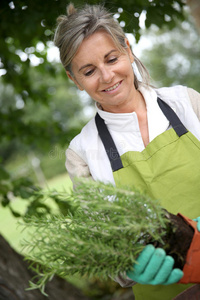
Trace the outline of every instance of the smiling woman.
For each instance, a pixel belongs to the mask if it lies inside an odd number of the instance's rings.
[[[76,177],[85,177],[120,187],[140,190],[155,199],[159,199],[163,208],[174,214],[179,213],[193,219],[200,215],[199,197],[200,191],[199,179],[200,175],[200,113],[200,95],[194,90],[181,86],[157,89],[150,87],[148,72],[132,51],[128,40],[120,25],[103,6],[85,6],[77,11],[71,3],[67,9],[67,15],[58,17],[58,25],[55,34],[55,44],[59,48],[61,61],[69,78],[73,81],[80,90],[85,90],[95,102],[97,114],[71,142],[66,152],[66,166],[72,181]],[[127,276],[120,274],[116,280],[123,286],[132,286],[136,300],[171,300],[189,287],[183,284],[176,284],[185,275],[182,270],[174,267],[174,259],[162,249],[147,245],[140,255],[137,262]],[[140,82],[134,72],[132,64],[136,64],[138,70],[141,76]]]
[[[134,85],[134,75],[131,63],[132,63],[134,59],[127,39],[126,42],[127,48],[122,52],[118,49],[109,34],[102,31],[98,31],[83,41],[71,63],[73,75],[72,76],[68,70],[67,72],[68,76],[75,82],[79,89],[84,90],[90,95],[92,99],[99,103],[104,110],[110,112],[131,112],[136,109],[138,102],[137,100],[140,99],[140,94],[136,89]],[[131,100],[135,98],[135,102]]]

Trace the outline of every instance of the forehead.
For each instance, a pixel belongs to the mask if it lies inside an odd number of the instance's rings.
[[[83,63],[87,60],[89,59],[90,60],[96,58],[104,57],[110,50],[118,50],[118,48],[109,34],[104,31],[98,31],[93,34],[87,38],[83,40],[83,41],[75,55],[72,61],[72,63]]]

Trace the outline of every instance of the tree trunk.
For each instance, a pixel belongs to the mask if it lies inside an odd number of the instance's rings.
[[[24,261],[23,257],[13,250],[10,246],[0,234],[0,300],[48,300],[46,299],[55,300],[65,300],[63,299],[72,300],[90,300],[86,297],[78,289],[66,281],[58,277],[53,278],[53,280],[46,285],[46,291],[49,296],[48,298],[43,295],[39,290],[25,291],[29,286],[29,280],[31,280],[34,275],[32,271],[28,268],[28,264]]]
[[[46,285],[45,291],[49,296],[48,298],[42,294],[39,290],[25,291],[29,286],[29,281],[33,278],[34,274],[32,270],[29,267],[27,262],[25,262],[23,257],[13,250],[3,237],[0,234],[0,300],[65,300],[92,300],[92,298],[86,296],[77,288],[71,284],[64,280],[56,276]],[[113,291],[113,295],[109,295],[106,299],[115,300],[134,300],[134,297],[131,288],[123,289],[119,287],[116,293]]]
[[[190,7],[191,13],[195,20],[197,27],[199,30],[200,33],[200,1],[198,0],[187,0],[187,5]]]

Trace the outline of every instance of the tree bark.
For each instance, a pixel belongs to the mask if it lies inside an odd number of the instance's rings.
[[[197,27],[200,33],[200,1],[198,0],[187,0],[187,5],[190,7],[191,13],[195,20]]]
[[[13,250],[10,246],[0,234],[0,300],[48,300],[46,299],[54,300],[66,300],[90,300],[80,292],[81,291],[66,281],[58,277],[54,277],[52,281],[47,284],[46,288],[46,292],[49,296],[48,298],[43,295],[39,290],[25,291],[29,286],[29,279],[30,281],[35,274],[28,268],[28,264],[24,261],[23,257]]]
[[[77,288],[65,280],[59,277],[55,276],[46,286],[45,291],[49,296],[48,298],[42,294],[39,290],[25,291],[29,286],[29,281],[33,278],[34,274],[27,263],[22,256],[12,249],[5,239],[0,235],[0,300],[67,300],[92,300],[92,298],[86,296]],[[116,292],[116,294],[113,290],[113,295],[109,295],[106,299],[115,300],[134,300],[133,292],[132,292],[131,288],[123,289],[119,287]]]

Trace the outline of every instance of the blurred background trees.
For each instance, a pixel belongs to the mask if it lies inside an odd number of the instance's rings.
[[[194,25],[192,18],[187,11],[185,20],[177,23],[176,27],[169,31],[167,28],[159,29],[158,27],[152,26],[150,30],[146,31],[145,36],[146,39],[150,39],[151,43],[142,53],[141,59],[149,71],[152,78],[152,83],[159,87],[180,84],[190,87],[200,92],[199,80],[200,54],[200,46],[199,31]]]
[[[92,101],[82,92],[77,91],[76,87],[68,80],[64,70],[59,61],[59,54],[53,46],[53,34],[56,24],[56,19],[60,14],[64,14],[69,1],[59,0],[12,0],[0,0],[0,121],[0,185],[1,221],[10,222],[5,207],[10,208],[10,212],[17,218],[32,206],[31,213],[38,212],[41,208],[45,212],[49,211],[49,204],[44,202],[40,199],[31,199],[37,187],[51,186],[50,180],[54,177],[54,181],[59,182],[59,186],[67,190],[71,187],[65,169],[65,149],[72,138],[79,132],[81,128],[94,113]],[[182,84],[193,88],[200,92],[199,81],[200,55],[199,22],[200,0],[129,0],[125,1],[114,0],[105,2],[105,6],[111,11],[127,33],[132,34],[131,38],[133,49],[148,69],[152,78],[152,82],[156,87]],[[13,235],[9,238],[10,231],[14,231],[15,221],[13,226],[1,226],[1,230],[14,248]],[[98,4],[104,1],[88,0],[87,4]],[[80,6],[84,3],[79,0],[74,0],[75,6]],[[58,201],[60,210],[64,210],[64,204]],[[25,206],[20,204],[21,199],[27,200]]]

